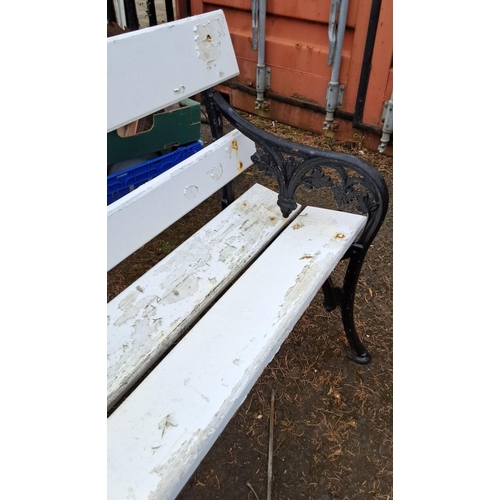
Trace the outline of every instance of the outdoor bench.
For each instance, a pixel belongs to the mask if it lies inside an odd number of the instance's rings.
[[[376,169],[354,156],[316,149],[276,138],[241,118],[214,87],[239,73],[224,13],[217,11],[108,38],[108,132],[149,115],[190,96],[202,93],[214,142],[192,156],[107,207],[108,271],[215,193],[221,191],[224,210],[111,301],[107,310],[108,410],[108,499],[175,499],[318,291],[322,288],[327,311],[339,307],[350,348],[347,356],[362,364],[371,359],[356,333],[353,310],[357,282],[366,253],[386,215],[388,200],[386,185]],[[253,164],[277,181],[278,193],[256,184],[235,200],[231,181]],[[308,189],[329,188],[339,210],[299,206],[294,198],[300,185]],[[334,286],[330,274],[341,260],[348,260],[342,286]],[[222,116],[234,129],[224,135]],[[348,212],[354,207],[359,213]]]

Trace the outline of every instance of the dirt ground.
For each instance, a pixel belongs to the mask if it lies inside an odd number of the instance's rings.
[[[320,500],[387,500],[393,498],[392,477],[393,382],[392,361],[392,204],[385,221],[367,256],[358,286],[355,317],[359,334],[373,357],[371,364],[362,367],[346,359],[344,351],[346,343],[338,310],[329,313],[323,308],[321,291],[316,297],[196,471],[179,496],[177,500],[265,500],[267,496],[267,455],[269,436],[270,393],[275,390],[275,410],[272,499],[287,500],[303,499]],[[220,196],[216,194],[108,273],[108,301],[112,298],[218,213]],[[313,146],[344,152],[359,156],[379,169],[386,181],[392,198],[392,158],[366,150],[361,142],[340,144],[331,139],[242,113],[248,119],[278,136]],[[235,188],[237,196],[256,182],[272,188],[273,183],[252,167],[236,179]],[[299,202],[328,207],[331,201],[321,189],[299,196]],[[210,142],[205,125],[202,138]]]

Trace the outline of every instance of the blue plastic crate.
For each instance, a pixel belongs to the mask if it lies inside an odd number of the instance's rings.
[[[109,205],[148,181],[154,178],[187,158],[203,148],[203,141],[199,140],[186,146],[180,147],[176,150],[172,152],[112,174],[107,177],[107,205]]]

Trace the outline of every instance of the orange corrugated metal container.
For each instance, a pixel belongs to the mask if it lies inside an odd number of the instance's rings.
[[[251,0],[191,0],[191,14],[195,14],[220,9],[224,11],[231,34],[241,74],[221,90],[229,95],[233,107],[304,129],[333,136],[340,140],[362,140],[367,148],[376,149],[380,143],[384,105],[391,98],[393,82],[392,56],[393,48],[392,23],[392,0],[349,0],[346,27],[342,49],[339,80],[344,89],[342,105],[335,111],[335,126],[333,131],[324,131],[326,91],[333,70],[327,63],[329,46],[328,29],[331,0],[267,0],[265,59],[265,65],[270,67],[270,87],[264,94],[267,105],[265,110],[255,110],[256,67],[258,54],[252,47],[252,25]],[[392,139],[385,152],[392,155]]]

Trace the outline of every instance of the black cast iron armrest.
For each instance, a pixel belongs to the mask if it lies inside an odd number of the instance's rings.
[[[304,185],[306,189],[329,188],[339,210],[350,209],[367,216],[367,223],[362,233],[344,256],[349,262],[342,287],[335,287],[330,278],[322,285],[325,298],[324,304],[328,311],[338,306],[342,309],[342,318],[350,348],[348,356],[359,363],[368,363],[371,357],[362,344],[356,332],[353,316],[353,306],[357,282],[366,253],[379,230],[387,213],[389,201],[388,189],[382,175],[372,166],[355,156],[306,146],[276,137],[260,129],[241,117],[227,102],[219,92],[212,88],[205,91],[203,95],[213,139],[222,138],[222,115],[226,118],[230,124],[255,142],[257,151],[251,158],[255,165],[268,176],[272,176],[278,182],[278,204],[285,218],[297,207],[296,192],[300,185]],[[231,201],[232,195],[232,186],[227,186],[225,197]],[[332,179],[332,173],[324,169],[334,169],[336,178]]]

